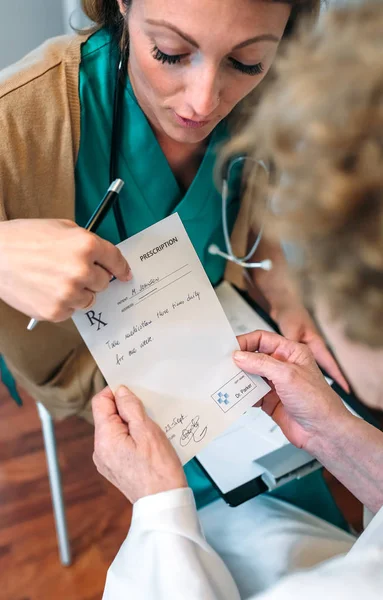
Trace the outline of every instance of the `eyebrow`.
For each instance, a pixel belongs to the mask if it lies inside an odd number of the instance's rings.
[[[177,34],[186,41],[198,49],[199,47],[198,43],[191,37],[174,25],[164,20],[160,20],[146,19],[146,23],[167,28],[171,30]],[[271,41],[279,44],[280,38],[272,34],[262,34],[244,41],[232,48],[232,50],[236,50],[250,45],[258,42],[267,41]]]
[[[279,37],[272,34],[262,34],[249,39],[237,45],[232,49],[234,50],[239,49],[258,42],[265,41],[271,41],[277,43],[281,42]]]

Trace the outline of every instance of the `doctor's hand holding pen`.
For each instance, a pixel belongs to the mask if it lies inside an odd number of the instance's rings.
[[[69,318],[76,309],[90,308],[94,302],[96,293],[107,288],[112,275],[122,281],[128,281],[132,276],[129,265],[119,250],[112,244],[78,226],[70,220],[58,219],[19,219],[0,223],[0,298],[14,308],[36,319],[58,322]]]

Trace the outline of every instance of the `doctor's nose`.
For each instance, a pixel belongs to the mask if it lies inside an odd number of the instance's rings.
[[[214,70],[207,69],[203,72],[195,73],[193,79],[190,83],[188,91],[188,103],[196,115],[202,118],[211,115],[218,106],[220,102],[220,97],[221,93],[218,79],[218,75]]]

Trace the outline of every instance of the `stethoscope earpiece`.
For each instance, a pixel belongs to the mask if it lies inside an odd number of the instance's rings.
[[[238,265],[244,268],[259,268],[266,271],[270,271],[274,265],[270,259],[266,259],[262,261],[258,262],[250,263],[235,257],[234,255],[230,256],[229,254],[223,252],[219,249],[217,245],[211,244],[208,249],[209,254],[213,255],[217,255]]]

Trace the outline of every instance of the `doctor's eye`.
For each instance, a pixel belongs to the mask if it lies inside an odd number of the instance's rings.
[[[261,62],[253,65],[247,65],[231,57],[230,56],[229,60],[233,68],[234,68],[242,73],[252,76],[258,75],[262,73],[264,69],[264,68]]]
[[[154,59],[159,61],[163,64],[167,63],[172,65],[180,63],[181,59],[185,57],[187,55],[185,54],[178,54],[170,55],[163,52],[156,46],[152,49],[152,55]]]

